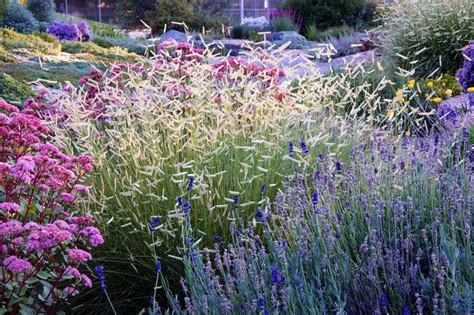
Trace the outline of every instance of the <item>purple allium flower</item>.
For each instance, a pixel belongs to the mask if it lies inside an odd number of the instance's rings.
[[[3,264],[5,267],[13,273],[19,273],[30,270],[34,267],[27,261],[22,259],[21,259],[16,256],[13,255],[8,257],[4,259]]]

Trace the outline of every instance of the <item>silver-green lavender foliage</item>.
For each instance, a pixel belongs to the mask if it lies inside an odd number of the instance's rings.
[[[473,147],[468,144],[465,129],[452,138],[448,136],[404,139],[399,144],[382,135],[373,136],[370,144],[355,147],[349,163],[342,163],[328,155],[317,155],[317,150],[308,153],[316,171],[309,172],[303,168],[295,168],[294,175],[287,178],[285,187],[270,204],[262,188],[262,201],[255,209],[255,220],[248,224],[238,217],[238,206],[235,218],[231,222],[232,239],[228,242],[215,236],[215,246],[199,252],[199,245],[195,243],[196,232],[189,228],[183,251],[187,274],[182,280],[182,293],[180,301],[171,292],[167,292],[172,311],[189,314],[257,314],[325,314],[329,313],[370,314],[382,313],[399,314],[432,313],[466,314],[472,311],[473,288],[472,255],[473,168],[474,164]]]

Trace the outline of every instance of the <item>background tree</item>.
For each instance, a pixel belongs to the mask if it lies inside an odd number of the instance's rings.
[[[39,22],[50,22],[54,20],[55,7],[54,0],[28,0],[27,3],[27,8]]]
[[[125,28],[142,27],[143,25],[141,21],[142,20],[146,22],[148,13],[155,10],[155,0],[118,0],[116,7],[116,14],[120,25]]]

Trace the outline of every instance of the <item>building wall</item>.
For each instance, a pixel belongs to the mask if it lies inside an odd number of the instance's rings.
[[[244,17],[255,17],[264,16],[269,17],[270,13],[272,9],[281,8],[286,0],[244,0]],[[240,21],[240,12],[241,0],[229,0],[229,6],[227,11],[231,18],[234,24]]]
[[[55,0],[56,7],[56,11],[59,12],[66,13],[66,3],[67,5],[67,13],[89,19],[98,21],[101,20],[106,23],[113,23],[115,19],[115,6],[116,0],[100,0],[100,4],[101,10],[99,10],[99,0]]]

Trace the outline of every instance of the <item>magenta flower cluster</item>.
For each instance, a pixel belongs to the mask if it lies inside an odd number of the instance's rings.
[[[87,23],[83,22],[77,24],[55,21],[48,27],[47,32],[62,41],[77,41],[88,42],[92,40],[92,35],[91,30]]]
[[[99,230],[93,226],[93,219],[88,216],[73,216],[68,212],[80,195],[88,192],[89,188],[82,184],[84,177],[93,170],[93,159],[87,156],[69,156],[61,152],[59,148],[46,141],[50,132],[39,117],[53,114],[52,107],[40,101],[42,94],[38,97],[25,102],[23,111],[12,105],[0,100],[0,278],[2,285],[0,292],[0,307],[14,314],[26,306],[39,313],[54,313],[59,306],[82,288],[91,286],[91,281],[88,276],[79,272],[76,267],[92,259],[89,250],[102,244],[104,240]]]

